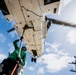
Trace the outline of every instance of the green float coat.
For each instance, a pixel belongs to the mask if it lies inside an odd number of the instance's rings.
[[[17,59],[20,48],[18,47],[17,42],[20,40],[17,40],[13,42],[15,49],[9,56],[8,58],[12,58],[11,59],[16,61],[16,59]],[[25,51],[23,50],[21,50],[20,57],[22,60],[20,64],[23,66],[25,65],[26,55]]]

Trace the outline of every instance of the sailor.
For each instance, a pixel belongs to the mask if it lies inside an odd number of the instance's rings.
[[[7,59],[4,59],[2,63],[1,64],[2,69],[0,73],[0,75],[5,74],[6,75],[10,75],[14,68],[16,64],[18,64],[16,68],[16,70],[15,70],[13,75],[19,75],[19,74],[21,70],[25,64],[26,58],[26,49],[27,51],[26,47],[23,46],[21,49],[20,57],[18,57],[19,52],[20,48],[18,47],[17,42],[20,40],[18,39],[13,42],[13,43],[15,50],[10,54],[9,55]],[[23,35],[20,39],[21,41],[23,39]]]

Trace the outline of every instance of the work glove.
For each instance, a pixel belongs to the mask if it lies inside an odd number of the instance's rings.
[[[21,58],[20,57],[16,57],[18,58],[16,59],[18,63],[21,63]]]
[[[21,36],[20,39],[21,41],[23,38],[23,36]]]

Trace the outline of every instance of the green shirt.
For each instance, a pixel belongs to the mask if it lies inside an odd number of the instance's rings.
[[[13,43],[13,44],[15,48],[15,50],[10,54],[8,58],[12,58],[11,59],[16,61],[17,57],[18,57],[19,49],[20,49],[17,44],[17,42],[20,40],[15,40]],[[21,52],[20,56],[21,60],[22,60],[20,64],[23,66],[25,65],[26,58],[26,54],[24,50],[21,50]]]

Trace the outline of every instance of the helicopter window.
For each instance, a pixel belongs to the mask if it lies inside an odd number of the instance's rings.
[[[57,9],[58,8],[54,8],[54,12],[52,13],[56,13]]]
[[[45,5],[56,2],[61,1],[59,0],[44,0],[44,5]]]
[[[8,10],[4,1],[5,0],[0,0],[0,10],[2,11],[3,15],[7,15],[10,14]]]

